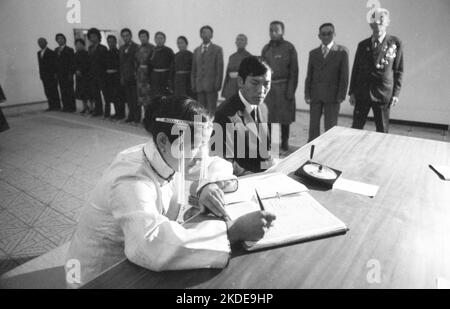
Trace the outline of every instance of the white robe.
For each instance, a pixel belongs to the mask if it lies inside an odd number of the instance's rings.
[[[179,210],[176,201],[177,186],[174,181],[167,182],[154,171],[151,166],[164,178],[174,172],[164,161],[152,141],[146,144],[133,147],[120,153],[103,175],[82,211],[77,229],[71,243],[66,261],[76,259],[80,265],[80,282],[68,282],[68,286],[75,288],[90,281],[107,269],[126,258],[136,264],[154,271],[208,268],[222,268],[227,265],[230,254],[230,245],[225,222],[221,220],[208,220],[189,227],[184,227],[175,221]],[[221,158],[210,158],[208,168],[209,182],[229,179],[232,174],[232,165]],[[66,268],[67,273],[72,268]]]

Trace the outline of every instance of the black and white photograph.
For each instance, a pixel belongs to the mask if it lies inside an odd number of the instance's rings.
[[[278,304],[292,297],[281,290],[351,290],[450,289],[450,37],[444,33],[450,28],[450,0],[0,0],[0,289],[122,289],[171,290],[170,294],[151,295],[169,305]]]

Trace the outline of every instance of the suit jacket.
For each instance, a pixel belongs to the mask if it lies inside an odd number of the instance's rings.
[[[87,77],[89,73],[90,67],[89,55],[87,51],[85,50],[81,50],[83,51],[76,52],[75,55],[75,69],[76,71],[80,71],[82,77]]]
[[[106,64],[107,54],[108,50],[107,47],[101,44],[98,44],[96,48],[95,48],[91,45],[88,50],[90,59],[90,77],[97,80],[102,81],[106,78]]]
[[[137,66],[136,59],[136,54],[138,51],[139,46],[135,42],[131,42],[129,46],[122,45],[119,50],[120,58],[120,65],[121,79],[125,82],[136,82],[136,70]]]
[[[377,48],[373,48],[372,38],[369,38],[359,43],[355,57],[350,85],[349,95],[354,95],[358,104],[366,104],[369,102],[376,102],[382,105],[388,104],[393,96],[398,97],[401,89],[403,74],[403,47],[402,43],[397,37],[387,34],[383,42]],[[382,62],[387,60],[387,64]]]
[[[56,69],[57,75],[63,77],[72,76],[75,72],[75,54],[73,49],[65,45],[61,52],[59,47],[55,49],[56,57]]]
[[[210,45],[203,55],[202,52],[202,46],[197,47],[194,52],[191,76],[191,81],[193,90],[198,93],[201,92],[216,92],[220,91],[222,84],[224,65],[223,52],[221,47],[210,42]]]
[[[305,82],[305,98],[311,99],[312,102],[335,103],[344,101],[345,99],[348,87],[349,69],[348,49],[345,47],[340,45],[334,44],[330,50],[326,58],[324,59],[321,46],[311,51],[309,55],[307,74]]]
[[[56,70],[56,53],[52,50],[48,48],[47,48],[45,52],[43,57],[41,59],[41,51],[37,52],[38,61],[40,78],[43,80],[53,79],[55,78]]]
[[[117,70],[117,73],[119,73],[120,67],[120,59],[119,50],[116,48],[111,50],[111,49],[107,51],[106,56],[106,69],[109,70]]]
[[[268,119],[268,109],[265,102],[258,106],[258,115],[257,120],[260,125],[258,131],[254,120],[245,108],[244,104],[241,100],[238,93],[222,103],[219,107],[215,115],[215,122],[221,126],[223,134],[222,139],[222,154],[217,147],[217,142],[215,151],[217,156],[222,156],[226,159],[237,162],[241,167],[247,171],[254,172],[261,172],[270,166],[264,167],[264,162],[271,162],[270,149],[270,134],[267,127]],[[226,125],[231,123],[234,124],[235,131],[227,130]],[[213,142],[221,136],[213,136]],[[239,145],[242,141],[246,141],[243,145]]]

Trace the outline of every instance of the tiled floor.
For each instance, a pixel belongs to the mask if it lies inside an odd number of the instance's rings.
[[[8,117],[11,129],[0,134],[0,274],[50,250],[70,240],[75,228],[80,210],[103,171],[118,152],[131,146],[145,142],[148,138],[143,128],[94,118],[83,117],[77,114],[45,113],[36,111]],[[419,128],[408,126],[392,125],[392,133],[444,141],[450,141],[447,131]],[[307,142],[309,114],[298,112],[296,122],[292,127],[291,145],[296,145],[293,150]],[[341,117],[340,126],[350,126],[351,118]],[[374,130],[373,123],[368,123],[367,130]]]

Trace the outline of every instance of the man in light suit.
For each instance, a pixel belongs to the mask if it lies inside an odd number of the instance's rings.
[[[340,105],[345,99],[348,87],[349,69],[349,63],[348,48],[334,43],[335,31],[334,24],[326,23],[319,27],[319,38],[322,42],[321,46],[311,51],[309,57],[307,75],[305,83],[305,101],[310,107],[310,115],[309,142],[320,136],[320,122],[323,113],[324,115],[325,132],[337,125]]]
[[[47,98],[49,107],[47,111],[56,111],[61,109],[60,98],[58,90],[58,83],[56,77],[56,53],[52,50],[48,48],[47,44],[47,40],[44,38],[38,38],[38,44],[41,50],[37,52],[40,78],[43,84],[45,94]]]
[[[386,30],[390,22],[389,13],[386,9],[379,9],[374,12],[370,24],[373,33],[371,37],[359,43],[355,57],[349,91],[351,105],[355,106],[352,127],[356,129],[363,129],[370,109],[373,110],[374,118],[377,132],[381,132],[388,133],[390,108],[398,103],[403,77],[403,44],[397,37],[387,34]]]
[[[239,91],[220,105],[215,115],[215,122],[220,125],[223,139],[221,153],[219,153],[217,143],[215,151],[218,155],[223,157],[233,163],[233,172],[236,176],[240,176],[250,173],[254,173],[261,172],[269,168],[274,163],[270,154],[270,133],[268,129],[268,109],[264,101],[270,90],[271,84],[272,72],[270,67],[258,57],[254,56],[250,56],[243,59],[240,65],[237,80]]]
[[[191,76],[192,90],[197,94],[197,98],[200,103],[205,106],[212,115],[215,113],[218,99],[218,93],[222,86],[224,66],[223,52],[221,47],[212,43],[211,40],[213,36],[213,29],[209,26],[203,26],[200,30],[200,35],[203,41],[202,45],[195,49],[193,57],[193,60]]]

